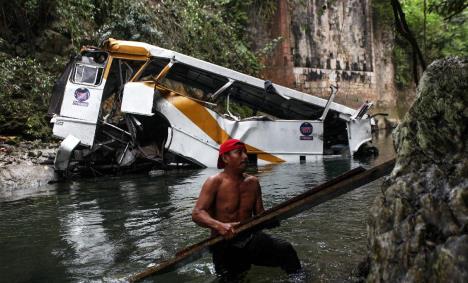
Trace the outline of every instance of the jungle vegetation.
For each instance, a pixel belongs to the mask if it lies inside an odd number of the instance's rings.
[[[468,1],[464,0],[379,0],[373,2],[376,15],[375,19],[385,26],[390,26],[395,33],[393,53],[394,64],[396,69],[396,76],[395,80],[396,86],[402,89],[415,87],[422,72],[432,61],[449,56],[468,56],[468,9]],[[397,9],[402,9],[399,15]]]
[[[252,14],[266,22],[274,19],[277,0],[137,0],[130,1],[116,0],[103,1],[91,0],[16,0],[0,2],[0,100],[0,135],[17,135],[30,139],[39,138],[44,139],[50,136],[49,119],[46,115],[50,90],[71,54],[76,53],[81,45],[97,45],[103,40],[110,37],[122,39],[143,41],[174,50],[250,74],[257,75],[262,71],[262,59],[274,46],[278,39],[273,39],[259,50],[252,50],[254,39],[250,37],[249,26]],[[468,51],[467,0],[399,0],[407,23],[426,63],[450,55],[466,56]],[[396,32],[393,53],[396,70],[396,84],[403,89],[413,86],[413,65],[421,66],[414,59],[414,49],[405,37]],[[391,32],[396,31],[391,2],[396,0],[373,0],[373,9],[377,23]],[[297,5],[304,5],[305,0],[288,0],[292,9]],[[337,0],[322,0],[331,5]]]

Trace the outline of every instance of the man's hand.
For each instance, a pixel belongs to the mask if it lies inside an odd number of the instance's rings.
[[[230,223],[219,223],[219,225],[217,225],[216,229],[220,235],[221,235],[226,239],[231,239],[235,236],[236,232],[235,230],[235,226],[239,224],[241,222],[232,222]]]

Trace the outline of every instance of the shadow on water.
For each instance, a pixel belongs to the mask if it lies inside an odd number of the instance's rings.
[[[114,281],[146,267],[149,263],[172,257],[177,250],[208,237],[208,231],[195,225],[191,220],[191,212],[204,180],[217,172],[216,168],[190,171],[172,171],[160,176],[139,175],[85,180],[49,185],[38,195],[16,200],[0,197],[0,282],[63,282]],[[312,282],[333,282],[346,280],[352,269],[364,255],[366,244],[366,219],[369,206],[379,191],[377,181],[283,222],[281,226],[267,232],[289,241],[294,245]],[[393,154],[393,147],[389,136],[381,136],[375,140],[381,154],[376,158],[358,160],[342,157],[323,158],[303,164],[290,164],[260,167],[252,173],[260,178],[265,206],[268,208],[357,166],[369,167],[391,158]],[[210,282],[216,279],[209,255],[178,270],[146,281],[148,282]],[[286,282],[289,278],[278,269],[259,267],[253,267],[246,278],[252,282]]]

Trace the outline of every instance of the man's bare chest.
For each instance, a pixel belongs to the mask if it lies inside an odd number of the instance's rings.
[[[254,207],[256,196],[254,188],[251,186],[245,185],[236,186],[224,187],[219,188],[216,198],[216,207],[224,212],[228,213],[244,211],[251,211]]]

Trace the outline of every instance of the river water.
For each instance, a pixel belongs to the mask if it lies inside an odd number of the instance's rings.
[[[145,268],[148,264],[172,257],[174,253],[209,236],[208,230],[197,226],[191,221],[191,211],[198,196],[201,186],[207,177],[216,173],[216,168],[202,170],[172,171],[159,175],[138,175],[90,179],[44,186],[41,190],[17,195],[0,195],[0,282],[113,282]],[[366,249],[366,222],[369,207],[379,191],[381,180],[372,183],[282,222],[280,227],[267,231],[271,235],[290,241],[296,249],[310,282],[341,282],[349,280],[352,269],[364,258]],[[289,164],[261,167],[249,173],[258,176],[262,186],[263,196],[266,209],[357,166],[369,167],[390,159],[394,154],[391,138],[381,132],[374,142],[380,150],[379,157],[359,160],[348,157],[325,158],[301,164]],[[146,280],[146,282],[213,282],[216,278],[210,255],[206,256],[176,271]],[[288,278],[279,268],[253,267],[247,277],[247,282],[287,282]]]

